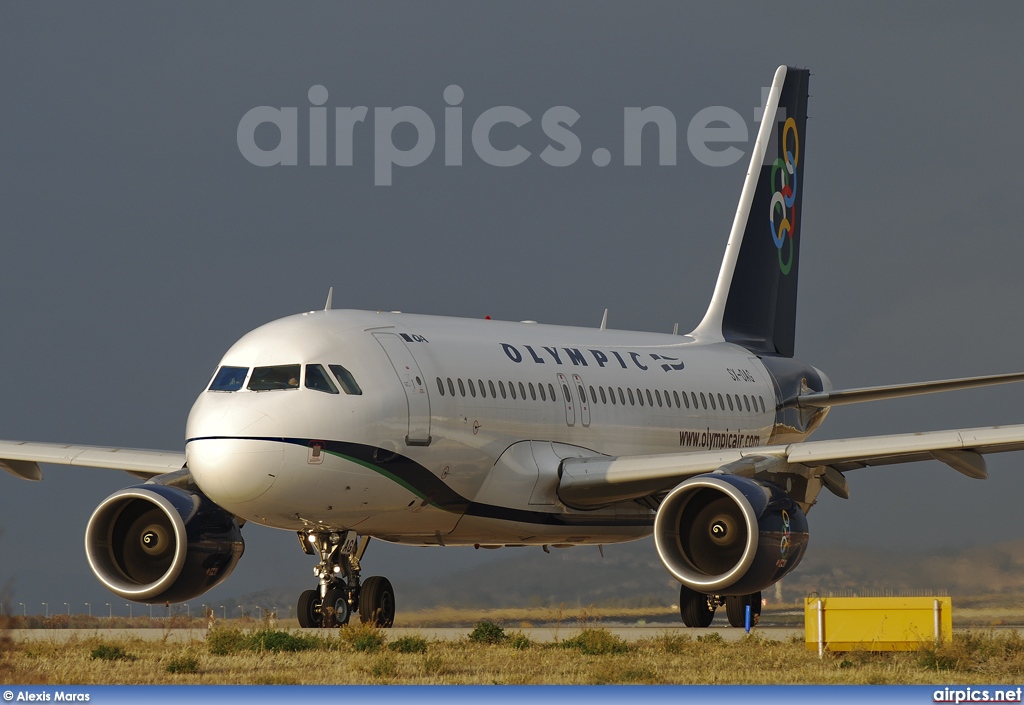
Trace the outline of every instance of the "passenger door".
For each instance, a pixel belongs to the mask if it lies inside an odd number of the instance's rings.
[[[422,446],[429,445],[431,440],[430,429],[430,405],[426,382],[418,365],[411,352],[401,338],[392,333],[373,333],[375,337],[386,353],[401,382],[406,396],[408,412],[408,431],[406,437],[406,444],[412,446]]]

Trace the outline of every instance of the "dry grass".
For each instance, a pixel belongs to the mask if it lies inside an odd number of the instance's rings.
[[[438,607],[414,611],[405,611],[400,614],[401,627],[425,627],[472,626],[482,621],[489,621],[507,627],[523,628],[549,626],[574,626],[603,620],[612,620],[628,623],[637,623],[656,617],[667,617],[678,621],[678,608],[674,606],[652,607],[604,607],[568,608],[562,606],[547,608],[452,608]]]
[[[615,607],[568,607],[562,605],[553,607],[509,608],[437,608],[401,612],[396,626],[407,628],[463,627],[470,629],[481,621],[490,621],[508,630],[536,627],[588,627],[610,622],[635,625],[678,623],[679,615],[677,606]],[[45,618],[40,615],[8,617],[7,628],[14,629],[183,629],[206,630],[210,623],[204,618],[179,615],[170,618],[139,616],[135,618],[55,614]],[[982,629],[1001,626],[1024,627],[1024,594],[954,597],[954,628]],[[804,619],[804,604],[802,600],[771,604],[762,614],[762,625],[802,627]],[[298,621],[293,618],[268,618],[263,619],[248,617],[223,620],[218,618],[213,622],[217,627],[233,629],[277,628],[287,630],[299,629]]]
[[[666,631],[662,636],[627,644],[601,628],[589,628],[574,639],[552,644],[534,644],[510,637],[494,644],[475,643],[467,637],[456,641],[418,641],[415,649],[389,649],[385,632],[366,627],[345,627],[335,637],[319,638],[313,647],[302,641],[310,637],[270,631],[234,632],[223,630],[219,642],[235,646],[217,651],[211,643],[170,644],[136,639],[106,640],[73,637],[68,642],[41,641],[12,644],[2,657],[2,680],[7,683],[98,684],[588,684],[624,683],[865,684],[1019,683],[1024,672],[1024,639],[1017,633],[958,633],[951,645],[915,653],[872,653],[829,654],[822,660],[806,650],[802,641],[776,642],[754,635],[729,643],[712,634],[696,639]],[[123,653],[134,658],[100,659],[92,653]],[[285,645],[303,643],[305,650],[270,649],[269,644]]]

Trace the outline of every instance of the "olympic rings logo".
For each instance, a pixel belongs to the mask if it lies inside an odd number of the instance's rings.
[[[791,531],[791,522],[787,511],[783,510],[781,512],[783,523],[783,534],[780,543],[780,553],[783,560],[785,560],[788,556],[790,547]]]
[[[796,228],[796,210],[793,208],[798,188],[796,167],[799,161],[799,137],[795,121],[791,116],[785,121],[782,133],[782,152],[786,157],[777,157],[772,167],[770,181],[775,190],[770,203],[770,226],[772,239],[777,250],[780,269],[783,275],[788,275],[793,263],[793,234]],[[786,257],[783,256],[783,248],[788,244]]]

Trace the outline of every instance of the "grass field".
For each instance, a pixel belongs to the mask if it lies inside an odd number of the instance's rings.
[[[205,641],[177,644],[128,638],[113,641],[84,636],[60,643],[46,640],[18,644],[0,636],[0,682],[11,684],[674,684],[1019,684],[1024,678],[1024,638],[1017,632],[957,632],[951,645],[916,652],[827,654],[821,660],[798,640],[783,642],[766,640],[755,633],[731,644],[714,633],[694,639],[667,631],[660,637],[627,643],[591,621],[577,637],[551,644],[532,644],[521,632],[483,621],[458,641],[431,641],[412,635],[389,641],[387,631],[358,626],[343,627],[330,638],[256,625],[249,629],[214,628]]]
[[[680,625],[679,609],[674,605],[633,607],[567,607],[562,605],[554,607],[508,608],[437,608],[402,611],[395,626],[420,628],[441,627],[471,627],[480,621],[489,620],[508,628],[617,625]],[[143,615],[130,618],[124,616],[104,617],[58,613],[45,618],[41,615],[11,616],[6,626],[15,629],[207,629],[207,620],[199,615],[187,617],[183,614],[166,617],[153,618]],[[954,598],[954,626],[959,629],[983,630],[992,627],[1020,627],[1024,632],[1024,594],[994,595]],[[802,601],[771,605],[762,615],[762,624],[766,626],[802,627],[804,618]],[[297,619],[275,618],[269,622],[270,613],[265,611],[261,620],[250,617],[226,620],[216,617],[215,625],[243,629],[269,625],[286,630],[299,628]]]

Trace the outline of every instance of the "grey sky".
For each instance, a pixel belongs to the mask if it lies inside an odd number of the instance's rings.
[[[787,63],[812,70],[797,352],[844,387],[1021,370],[1024,243],[1017,211],[1024,147],[1019,36],[1024,8],[1008,4],[917,9],[887,4],[683,4],[475,3],[99,5],[5,4],[0,12],[0,237],[2,261],[0,438],[174,449],[182,447],[185,416],[225,349],[246,331],[277,317],[320,307],[331,285],[336,306],[597,326],[606,306],[611,328],[687,331],[699,321],[711,293],[747,163],[716,169],[697,162],[686,148],[686,125],[701,108],[720,104],[737,110],[755,133],[754,112],[777,64]],[[898,547],[977,544],[1020,537],[1023,456],[992,457],[989,482],[970,481],[938,463],[850,473],[851,501],[825,496],[810,516],[813,551],[835,544]],[[9,602],[101,604],[114,600],[88,572],[82,546],[85,523],[98,502],[133,479],[112,471],[45,467],[43,484],[0,478],[0,584],[16,576]],[[373,186],[373,123],[357,125],[352,167],[308,164],[307,91],[325,85],[332,108],[418,106],[433,118],[439,141],[426,163],[395,171],[392,187]],[[817,438],[1024,422],[1020,386],[835,409]],[[312,564],[289,533],[246,527],[247,553],[232,578],[207,599],[309,579]],[[241,157],[235,129],[250,107],[299,107],[298,166],[258,168]],[[431,576],[502,557],[502,552],[374,546],[364,562],[367,572],[389,575],[400,595]],[[655,139],[645,136],[642,167],[622,166],[622,108],[653,105],[670,108],[678,122],[677,165],[658,166]],[[473,154],[468,133],[477,115],[499,104],[519,107],[534,119],[522,128],[496,128],[494,143],[532,151],[525,164],[503,169],[484,164]],[[547,144],[540,116],[557,104],[576,109],[583,156],[570,167],[552,168],[537,157]],[[452,83],[463,88],[464,159],[461,167],[444,167],[442,91]],[[611,151],[611,165],[597,168],[589,155],[600,146]],[[409,147],[414,133],[395,130],[396,142]]]

